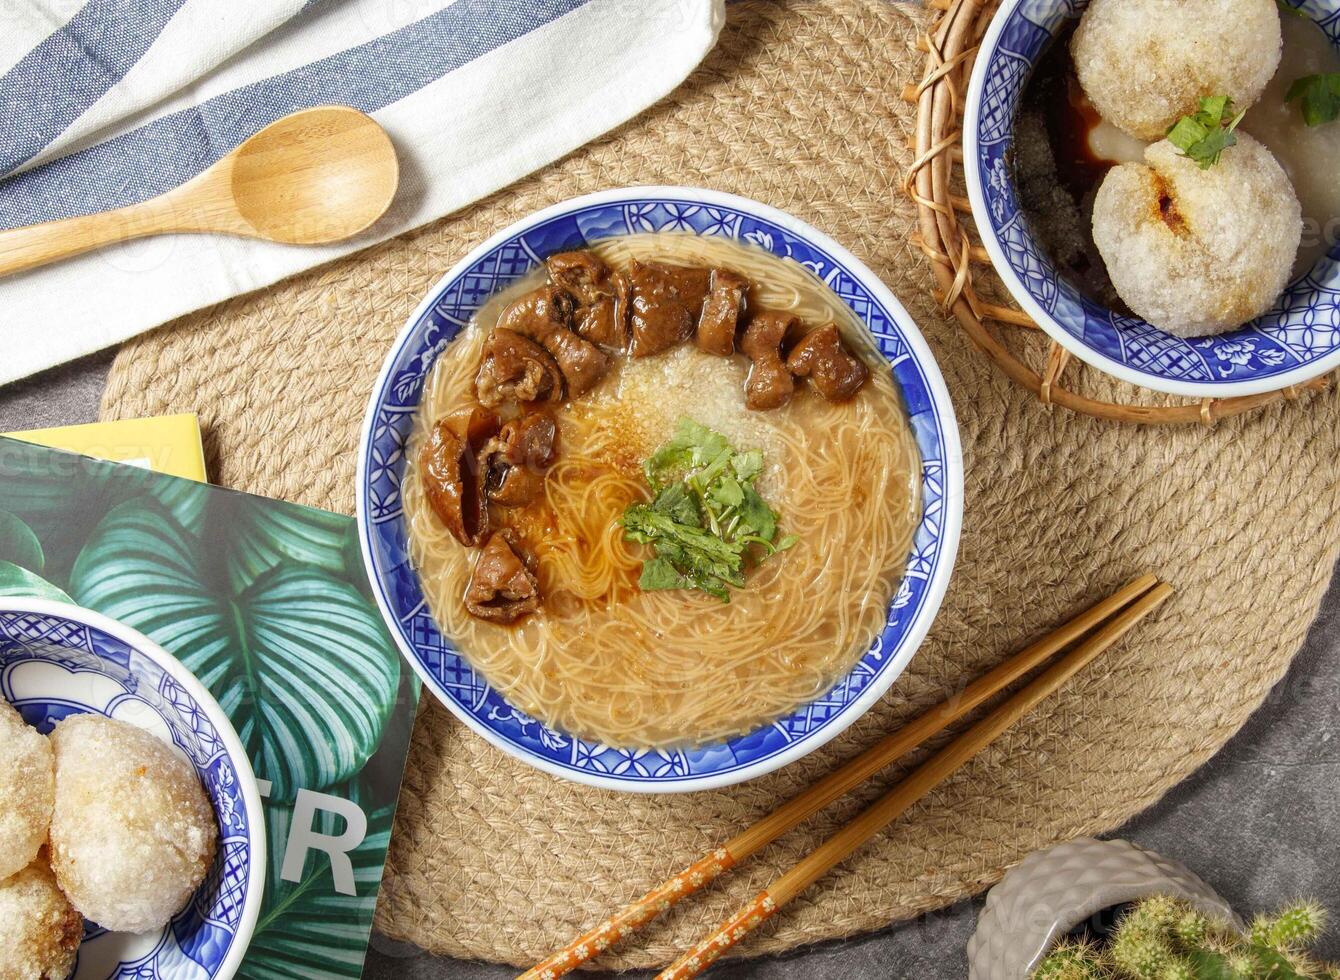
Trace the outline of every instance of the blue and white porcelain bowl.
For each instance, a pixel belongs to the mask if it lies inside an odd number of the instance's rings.
[[[953,408],[939,370],[918,329],[899,302],[871,271],[830,238],[781,211],[734,195],[683,187],[640,187],[599,192],[558,204],[515,223],[474,250],[442,278],[411,316],[387,358],[373,391],[359,450],[356,496],[361,544],[375,597],[401,650],[429,690],[473,730],[507,752],[547,772],[593,786],[652,793],[708,789],[736,783],[776,769],[821,746],[848,726],[884,693],[907,665],[929,628],[947,586],[957,547],[962,511],[962,458]],[[406,464],[405,448],[426,375],[435,359],[489,296],[537,266],[546,256],[615,236],[662,231],[731,238],[804,263],[844,299],[870,330],[885,355],[909,413],[923,460],[923,515],[899,590],[890,603],[886,628],[846,676],[822,697],[768,726],[723,743],[686,750],[643,751],[611,748],[553,730],[510,704],[485,681],[434,623],[409,555],[399,487]]]
[[[259,913],[265,878],[266,856],[264,822],[257,782],[237,734],[215,700],[182,664],[145,636],[99,613],[61,602],[25,598],[0,598],[0,697],[15,707],[28,723],[45,732],[71,714],[95,712],[147,729],[175,748],[196,771],[211,800],[220,831],[215,863],[189,904],[159,933],[138,935],[110,933],[87,921],[75,974],[76,980],[127,978],[138,980],[222,980],[233,977],[242,961]]]
[[[1212,337],[1180,338],[1168,334],[1135,317],[1120,315],[1083,296],[1058,270],[1032,234],[1017,201],[1009,160],[1017,107],[1037,63],[1065,23],[1081,16],[1088,0],[1005,0],[983,38],[969,85],[963,134],[967,189],[983,243],[1010,293],[1038,325],[1075,356],[1125,381],[1156,390],[1195,397],[1226,397],[1272,391],[1311,379],[1340,365],[1340,246],[1336,246],[1305,275],[1290,284],[1269,312],[1236,330]],[[1300,8],[1340,48],[1340,0],[1302,0]]]

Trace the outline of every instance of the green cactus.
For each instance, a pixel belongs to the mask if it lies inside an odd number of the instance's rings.
[[[1033,976],[1039,980],[1105,980],[1108,974],[1102,967],[1095,964],[1096,948],[1089,943],[1063,942],[1057,945],[1035,971]]]
[[[1168,963],[1159,974],[1159,980],[1200,980],[1194,967],[1189,961],[1180,960]]]
[[[1163,970],[1176,962],[1173,949],[1159,932],[1147,930],[1137,919],[1137,915],[1131,915],[1117,930],[1109,947],[1109,955],[1113,964],[1125,974],[1138,980],[1158,980]]]
[[[1132,929],[1153,934],[1163,934],[1172,929],[1183,913],[1185,907],[1168,896],[1153,896],[1142,901],[1131,910],[1123,924]]]
[[[1251,980],[1258,971],[1259,965],[1255,957],[1248,953],[1237,951],[1230,951],[1223,955],[1224,972],[1230,980]]]
[[[1315,902],[1297,902],[1270,916],[1258,916],[1244,935],[1223,922],[1211,920],[1185,901],[1159,895],[1138,902],[1122,918],[1106,943],[1063,941],[1048,954],[1033,973],[1034,980],[1340,980],[1340,966],[1316,961],[1304,949],[1323,932],[1326,915]]]
[[[1250,934],[1252,941],[1258,945],[1281,951],[1296,949],[1314,940],[1324,928],[1325,911],[1314,902],[1299,902],[1285,908],[1274,916],[1258,916],[1251,925]]]
[[[1197,947],[1203,945],[1208,937],[1210,924],[1208,918],[1195,909],[1187,909],[1180,914],[1173,926],[1173,934],[1181,945],[1185,947]]]

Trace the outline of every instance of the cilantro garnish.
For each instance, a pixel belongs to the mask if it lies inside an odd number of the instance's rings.
[[[1300,77],[1292,83],[1285,96],[1286,103],[1299,100],[1304,120],[1309,127],[1329,123],[1340,117],[1340,73],[1326,73]]]
[[[1223,151],[1237,142],[1234,131],[1244,115],[1245,109],[1232,116],[1233,104],[1229,96],[1202,97],[1199,111],[1191,115],[1183,116],[1167,131],[1167,139],[1203,169],[1208,169],[1218,162]]]
[[[654,556],[644,562],[639,582],[642,590],[697,589],[729,602],[729,587],[742,587],[747,562],[763,560],[794,545],[798,540],[793,534],[776,539],[778,516],[763,500],[753,485],[764,464],[760,450],[736,452],[723,436],[690,419],[681,418],[672,438],[643,463],[644,476],[654,495],[652,502],[628,505],[622,518],[625,539],[653,547]]]

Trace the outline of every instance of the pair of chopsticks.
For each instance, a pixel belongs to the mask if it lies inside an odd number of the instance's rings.
[[[977,679],[965,689],[883,739],[747,829],[520,976],[517,980],[553,980],[581,965],[801,823],[1073,643],[1085,638],[1064,656],[944,747],[775,881],[658,976],[655,980],[684,980],[697,975],[733,945],[851,854],[951,775],[1075,673],[1118,640],[1173,593],[1171,587],[1146,573]]]

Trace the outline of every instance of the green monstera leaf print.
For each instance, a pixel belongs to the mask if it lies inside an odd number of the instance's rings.
[[[291,801],[299,788],[319,790],[344,781],[359,772],[376,749],[396,700],[400,662],[376,611],[355,588],[316,565],[286,560],[259,574],[245,589],[234,589],[219,558],[225,543],[216,535],[198,542],[165,506],[151,498],[126,502],[107,514],[81,552],[71,576],[71,593],[79,602],[138,628],[180,658],[214,694],[242,737],[259,777],[270,780],[275,801]]]
[[[0,596],[27,596],[67,602],[73,602],[66,593],[41,575],[45,567],[44,550],[32,529],[23,521],[11,513],[0,511]]]
[[[0,470],[5,474],[0,483],[0,509],[21,518],[41,542],[45,557],[45,569],[34,569],[20,561],[14,562],[59,584],[64,581],[88,536],[108,509],[125,501],[149,496],[160,501],[185,527],[198,532],[209,487],[189,480],[169,478],[131,466],[109,464],[76,454],[55,451],[0,436]]]
[[[62,590],[45,579],[20,566],[10,562],[0,561],[0,597],[32,597],[73,603],[73,599]]]
[[[395,810],[394,803],[366,814],[367,828],[363,842],[347,853],[353,873],[355,895],[337,892],[329,857],[322,851],[309,851],[298,882],[281,879],[282,860],[289,846],[294,807],[266,802],[265,811],[267,839],[273,854],[261,913],[239,976],[264,980],[320,980],[361,975]],[[338,837],[347,828],[343,817],[319,809],[312,827],[317,833]],[[353,786],[332,790],[332,794],[358,802],[362,795]]]
[[[347,566],[350,544],[357,550],[356,527],[348,517],[304,507],[279,507],[239,494],[220,499],[220,506],[211,505],[209,517],[211,524],[219,526],[218,537],[226,543],[225,561],[230,584],[237,590],[245,589],[260,575],[282,561],[294,561],[316,566],[339,578],[347,578]]]
[[[12,513],[0,510],[0,560],[9,562],[37,574],[42,574],[45,564],[45,555],[39,540],[28,524]]]

